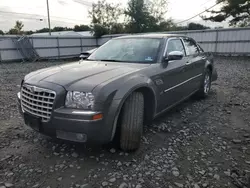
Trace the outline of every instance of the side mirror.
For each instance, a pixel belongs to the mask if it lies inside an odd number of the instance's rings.
[[[171,52],[170,52],[164,60],[166,62],[167,62],[175,60],[181,60],[184,56],[184,54],[182,52],[178,51],[173,51]]]
[[[79,57],[81,57],[79,58],[83,60],[88,58],[91,54],[87,52],[82,52]]]
[[[97,48],[94,48],[94,49],[87,51],[82,52],[79,57],[81,57],[79,58],[83,60],[88,58],[91,54],[97,50]]]

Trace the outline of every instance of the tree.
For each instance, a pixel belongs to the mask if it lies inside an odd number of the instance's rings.
[[[92,29],[87,25],[75,25],[73,30],[76,32],[81,31],[89,31]]]
[[[194,23],[192,22],[187,25],[187,30],[202,30],[209,29],[211,28],[198,23]]]
[[[101,33],[107,33],[107,32],[111,35],[112,27],[117,24],[122,12],[120,8],[118,7],[121,5],[117,4],[110,4],[105,1],[106,0],[102,0],[92,4],[92,9],[89,13],[89,17],[92,19],[91,24],[91,28],[93,31],[95,36],[99,37]]]
[[[219,11],[217,11],[213,10],[209,12],[212,13],[212,16],[208,17],[203,17],[204,20],[208,20],[216,22],[221,22],[226,20],[229,19],[229,22],[231,26],[239,26],[243,27],[249,25],[250,23],[250,0],[217,0],[217,3],[222,2],[223,4]]]
[[[20,21],[16,21],[16,23],[13,29],[12,27],[7,33],[8,34],[15,35],[19,35],[23,33],[22,30],[22,29],[24,26],[24,24]]]
[[[20,21],[16,21],[16,26],[15,24],[14,28],[17,32],[17,34],[21,34],[22,32],[22,28],[23,30],[24,24]]]
[[[124,24],[120,23],[117,23],[113,24],[111,28],[110,33],[115,34],[119,34],[127,32],[125,31],[125,27]]]
[[[4,33],[1,29],[0,31],[0,35],[4,35]]]
[[[92,30],[93,28],[94,36],[99,37],[103,35],[109,34],[109,32],[108,28],[107,28],[102,25],[98,24],[94,24]]]
[[[70,29],[66,27],[54,27],[52,30],[52,32],[55,32],[66,31]],[[71,28],[71,30],[72,30],[72,29]]]
[[[165,18],[167,11],[168,4],[168,0],[150,0],[152,1],[148,1],[147,6],[150,13],[157,21],[159,23],[161,22],[165,22]]]
[[[13,28],[11,28],[7,33],[7,34],[14,35],[18,35],[19,33],[17,32],[19,31]]]
[[[172,29],[170,28],[174,25],[172,20],[170,19],[166,20],[165,18],[167,12],[168,0],[146,0],[148,1],[140,0],[129,0],[128,4],[128,8],[125,11],[125,15],[127,15],[128,19],[128,23],[127,27],[129,32],[135,33],[144,32],[149,32],[168,31]]]
[[[175,23],[174,23],[172,19],[168,19],[168,20],[160,22],[158,26],[158,31],[170,31],[175,30],[176,26],[177,27]]]
[[[34,33],[34,32],[30,30],[31,31],[24,31],[25,36],[26,35],[30,35]]]
[[[44,33],[49,32],[49,28],[43,28],[39,30],[36,30],[35,34],[36,33]]]
[[[128,23],[127,27],[128,29],[131,33],[135,33],[146,32],[148,27],[153,20],[154,23],[153,17],[151,16],[150,15],[149,11],[144,1],[145,0],[129,0],[128,4],[128,8],[125,10],[125,14],[128,18]],[[150,24],[149,22],[150,20]]]

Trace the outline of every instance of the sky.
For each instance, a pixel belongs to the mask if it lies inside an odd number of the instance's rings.
[[[48,26],[47,15],[47,11],[46,0],[0,0],[0,30],[7,31],[14,26],[16,20],[21,20],[24,24],[24,30],[35,30],[43,28]],[[90,18],[88,18],[88,11],[91,7],[92,2],[96,2],[98,0],[49,0],[51,23],[51,27],[59,26],[68,27],[72,27],[77,24],[90,24]],[[199,13],[212,6],[216,3],[216,0],[169,0],[168,11],[166,15],[166,19],[171,17],[173,19],[177,22],[185,20]],[[224,26],[228,25],[225,23],[217,23],[205,22],[198,16],[190,21],[201,23],[210,26],[214,27],[223,25]],[[129,0],[106,0],[109,2],[120,2],[124,8]]]

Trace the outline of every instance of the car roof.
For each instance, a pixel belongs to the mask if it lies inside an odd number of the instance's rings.
[[[172,34],[168,34],[156,33],[152,34],[154,33],[150,34],[137,34],[129,35],[118,37],[115,39],[128,38],[162,38],[177,37],[188,37],[184,35]]]

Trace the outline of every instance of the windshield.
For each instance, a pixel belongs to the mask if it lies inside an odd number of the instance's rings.
[[[88,59],[91,60],[109,61],[126,62],[152,63],[155,63],[157,59],[158,51],[160,45],[161,39],[147,38],[123,38],[119,39],[114,39],[109,41],[105,44],[96,50]]]

